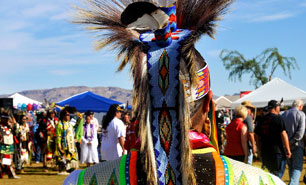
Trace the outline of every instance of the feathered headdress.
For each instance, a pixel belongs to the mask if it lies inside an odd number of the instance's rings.
[[[216,22],[219,20],[233,0],[177,0],[176,2],[172,0],[128,0],[85,0],[87,3],[85,8],[78,8],[79,12],[77,19],[73,22],[88,25],[89,30],[97,31],[98,35],[98,39],[96,43],[96,48],[98,50],[107,46],[111,49],[118,51],[117,59],[121,61],[117,71],[123,70],[127,63],[132,64],[130,68],[134,83],[133,88],[133,100],[132,104],[133,110],[137,117],[148,118],[149,113],[150,101],[147,73],[146,54],[148,50],[147,46],[140,41],[139,37],[143,30],[129,29],[127,25],[121,22],[121,16],[126,7],[132,3],[139,2],[149,2],[159,6],[168,6],[174,4],[176,5],[177,29],[188,29],[192,33],[185,39],[181,45],[181,58],[183,63],[181,69],[183,75],[188,73],[190,75],[185,79],[190,80],[190,86],[197,86],[197,71],[206,65],[205,61],[194,47],[195,42],[203,35],[206,34],[213,38],[215,32]],[[152,149],[150,138],[149,129],[145,119],[139,121],[140,129],[139,131],[141,140],[141,152],[148,153],[143,160],[146,169],[148,177],[154,176],[154,167],[150,164]],[[180,118],[185,123],[190,124],[189,116]],[[181,125],[183,130],[186,131],[190,125]],[[180,115],[189,114],[187,107],[185,112],[181,112]],[[187,177],[189,182],[195,183]],[[188,141],[185,141],[187,146],[189,147]],[[186,164],[184,170],[188,166],[191,164]],[[155,183],[152,179],[148,182]],[[181,104],[184,105],[183,101]]]
[[[135,30],[125,29],[128,27],[120,22],[122,11],[130,4],[136,2],[149,2],[159,6],[168,6],[175,3],[177,7],[177,27],[180,29],[187,29],[192,30],[192,33],[186,41],[182,50],[185,55],[187,66],[191,74],[196,74],[196,66],[190,61],[194,61],[192,57],[198,55],[194,48],[195,42],[204,34],[206,34],[213,38],[215,31],[216,23],[226,11],[228,6],[232,3],[233,0],[178,0],[175,2],[172,0],[84,0],[87,1],[86,8],[78,8],[79,11],[78,16],[74,22],[82,24],[87,24],[89,30],[99,31],[98,35],[98,39],[96,43],[96,49],[98,50],[107,46],[118,51],[117,59],[122,61],[118,68],[118,71],[122,70],[129,61],[131,64],[131,71],[134,77],[140,76],[137,73],[143,70],[137,69],[140,65],[136,65],[141,58],[141,52],[145,51],[146,47],[138,40],[140,32]],[[193,82],[196,82],[196,76],[192,76]]]

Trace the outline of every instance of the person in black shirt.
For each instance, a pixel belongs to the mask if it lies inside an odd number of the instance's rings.
[[[268,102],[269,113],[265,115],[261,121],[256,125],[255,130],[256,138],[256,142],[258,146],[259,152],[258,152],[261,157],[264,168],[265,167],[272,173],[281,178],[284,172],[286,161],[286,157],[289,158],[291,157],[291,154],[288,137],[283,119],[279,116],[280,108],[280,104],[276,100],[272,100]]]

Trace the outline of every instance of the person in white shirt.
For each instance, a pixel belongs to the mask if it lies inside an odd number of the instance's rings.
[[[96,130],[95,131],[94,125],[91,121],[90,116],[86,116],[85,123],[83,126],[83,133],[81,145],[81,163],[87,163],[87,166],[90,166],[91,164],[95,164],[99,162],[97,147],[98,147],[98,142]]]
[[[99,127],[99,123],[97,118],[94,117],[94,112],[93,112],[89,110],[86,112],[86,115],[90,116],[91,123],[94,124],[96,132],[98,132]]]
[[[120,120],[123,109],[117,104],[112,104],[114,105],[111,105],[107,113],[102,122],[102,132],[101,147],[102,159],[103,161],[114,160],[125,154],[124,144],[125,140],[126,132],[126,128],[123,122]]]

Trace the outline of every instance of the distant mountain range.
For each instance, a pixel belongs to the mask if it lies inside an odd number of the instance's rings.
[[[115,100],[123,103],[127,103],[127,100],[131,105],[132,101],[132,91],[130,90],[117,87],[98,87],[76,86],[71,86],[69,87],[64,87],[47,89],[33,90],[27,90],[19,92],[18,93],[30,98],[44,103],[46,98],[47,102],[58,102],[75,95],[78,94],[82,93],[86,91],[90,91],[101,96]],[[230,96],[228,95],[223,95],[226,97],[231,100],[232,96],[236,99],[237,99],[235,95]],[[6,97],[10,96],[10,94],[6,94],[4,95],[0,95],[0,98]],[[213,95],[213,99],[215,100],[220,96]]]
[[[48,102],[58,102],[65,99],[69,97],[86,91],[90,91],[101,96],[115,100],[124,103],[126,103],[128,100],[130,105],[131,103],[132,98],[132,94],[131,90],[124,89],[117,87],[97,87],[77,86],[73,86],[69,87],[65,87],[48,89],[33,90],[29,90],[18,92],[19,93],[25,96],[38,101],[43,102],[44,102],[45,98]],[[8,95],[1,95],[0,97],[6,97],[10,95]]]

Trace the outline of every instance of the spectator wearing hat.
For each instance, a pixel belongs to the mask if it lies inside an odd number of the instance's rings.
[[[248,136],[248,164],[250,164],[251,165],[253,161],[253,155],[256,155],[256,148],[254,134],[253,119],[252,112],[255,108],[255,106],[250,103],[252,102],[248,101],[243,101],[241,104],[246,107],[248,112],[247,116],[243,122],[247,126]]]
[[[123,122],[120,120],[123,109],[117,104],[114,104],[110,106],[110,107],[102,122],[102,133],[101,146],[102,160],[114,160],[118,158],[123,155],[124,155],[125,151],[124,145],[126,134],[126,128]]]
[[[268,104],[269,113],[265,115],[261,121],[256,124],[255,131],[256,144],[258,144],[259,155],[261,156],[263,166],[265,167],[272,173],[280,178],[282,178],[284,172],[286,161],[286,157],[289,159],[291,156],[291,154],[288,137],[284,121],[279,114],[280,110],[280,104],[275,100],[270,100]]]
[[[285,126],[288,133],[289,142],[290,144],[290,148],[292,153],[292,157],[289,159],[287,161],[289,169],[289,174],[290,180],[289,185],[297,185],[299,184],[299,180],[303,166],[304,140],[303,140],[305,132],[305,114],[306,113],[302,112],[303,106],[303,101],[301,100],[295,100],[292,105],[292,108],[286,111],[282,114],[282,118],[283,118],[285,122]]]

